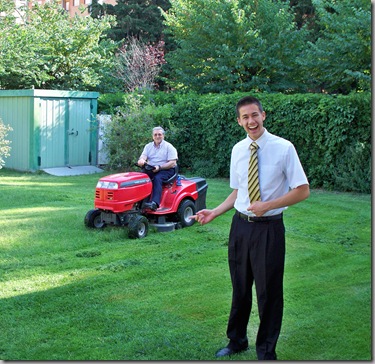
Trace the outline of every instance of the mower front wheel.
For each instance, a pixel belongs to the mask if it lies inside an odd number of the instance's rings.
[[[129,238],[133,239],[146,237],[148,233],[149,225],[148,219],[145,216],[141,215],[136,215],[130,219],[128,226],[128,234]]]
[[[190,216],[193,216],[195,213],[195,205],[193,201],[189,200],[184,200],[180,205],[177,212],[177,216],[180,223],[182,227],[187,227],[191,226],[195,223],[195,219],[190,219]]]
[[[84,220],[86,227],[100,229],[104,228],[107,225],[101,221],[101,211],[97,209],[92,209],[94,210],[89,210],[86,215]]]

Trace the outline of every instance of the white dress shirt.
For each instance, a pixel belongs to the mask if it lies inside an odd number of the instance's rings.
[[[289,190],[308,183],[308,181],[294,146],[291,142],[270,133],[266,129],[261,137],[255,141],[258,145],[258,165],[261,201],[268,201],[285,195]],[[251,205],[248,194],[248,167],[250,156],[250,145],[253,141],[248,135],[245,139],[237,143],[232,149],[230,169],[230,188],[238,190],[237,198],[235,202],[234,206],[239,212],[251,216],[255,215],[246,209]],[[263,216],[269,216],[281,213],[287,207],[267,211]]]

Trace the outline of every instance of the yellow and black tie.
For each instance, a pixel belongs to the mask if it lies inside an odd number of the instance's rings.
[[[256,142],[252,142],[250,146],[251,156],[250,156],[248,172],[248,189],[250,201],[250,203],[261,200],[259,183],[258,166],[258,159],[257,152],[258,146]]]

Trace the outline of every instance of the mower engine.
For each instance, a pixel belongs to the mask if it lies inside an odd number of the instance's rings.
[[[95,201],[94,199],[95,208],[114,213],[120,213],[135,209],[135,205],[143,200],[151,194],[152,190],[152,183],[147,174],[138,172],[129,172],[127,173],[122,173],[110,175],[102,178],[98,181],[95,192]]]

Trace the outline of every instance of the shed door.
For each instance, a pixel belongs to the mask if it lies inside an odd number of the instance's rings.
[[[78,165],[88,165],[90,162],[89,158],[90,152],[90,127],[91,105],[91,101],[88,99],[69,99],[69,105],[68,134],[68,164],[73,166]]]
[[[41,168],[58,167],[65,166],[65,138],[66,130],[65,126],[66,120],[66,101],[57,99],[43,99],[40,103],[40,160]]]
[[[74,166],[81,165],[88,165],[90,161],[90,131],[91,101],[88,99],[46,99],[40,99],[40,110],[41,114],[40,123],[40,168],[47,168],[60,167],[68,165]]]

